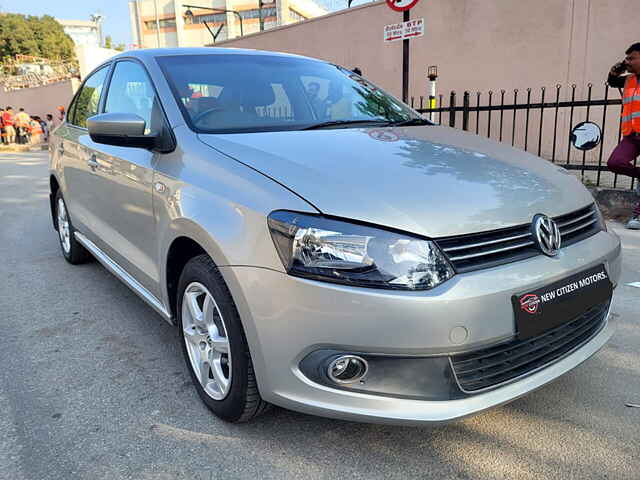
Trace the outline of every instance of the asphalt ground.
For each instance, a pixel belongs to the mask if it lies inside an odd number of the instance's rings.
[[[276,409],[249,424],[231,425],[218,420],[201,403],[192,385],[179,346],[177,332],[97,262],[75,267],[64,262],[49,218],[46,152],[0,154],[0,479],[92,479],[277,479],[284,478],[325,479],[347,478],[378,479],[398,478],[469,479],[640,479],[640,408],[625,407],[625,403],[640,403],[640,289],[625,284],[640,281],[640,232],[629,232],[614,224],[609,225],[620,233],[624,248],[624,272],[613,302],[618,331],[604,349],[569,374],[515,402],[454,424],[418,428],[373,425],[332,420]]]

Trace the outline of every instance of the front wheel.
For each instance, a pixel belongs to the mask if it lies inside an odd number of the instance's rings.
[[[75,230],[71,221],[62,193],[58,190],[56,194],[55,201],[56,224],[59,238],[60,245],[64,258],[70,263],[75,265],[86,262],[91,256],[89,252],[75,239]]]
[[[185,267],[179,280],[177,314],[184,356],[197,392],[209,409],[221,419],[232,422],[247,422],[267,409],[268,404],[261,399],[253,370],[248,346],[237,310],[222,276],[211,259],[204,254],[190,260]]]

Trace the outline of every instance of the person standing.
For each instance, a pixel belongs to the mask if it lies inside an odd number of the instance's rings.
[[[623,138],[612,153],[607,163],[610,170],[615,173],[629,176],[637,180],[636,187],[636,193],[640,196],[640,167],[634,166],[634,161],[640,154],[640,41],[630,46],[625,52],[626,56],[623,61],[613,66],[609,73],[607,82],[611,87],[623,89],[623,108],[621,122],[621,126]],[[627,229],[640,230],[640,203],[639,201],[626,225]]]
[[[0,143],[4,145],[5,144],[7,144],[6,133],[4,126],[3,115],[4,117],[4,109],[0,108]]]
[[[40,122],[40,116],[33,116],[29,123],[30,139],[30,143],[36,144],[41,143],[44,131]]]
[[[3,121],[6,137],[7,144],[11,144],[15,142],[16,133],[14,126],[14,116],[13,111],[11,106],[7,106],[6,110],[3,113]]]
[[[46,122],[46,138],[47,142],[49,140],[49,136],[54,129],[55,127],[54,119],[52,114],[47,114],[45,124]]]
[[[19,108],[19,112],[15,117],[15,127],[17,132],[18,144],[25,144],[29,142],[28,137],[30,125],[30,118],[28,114],[24,111],[24,108]]]

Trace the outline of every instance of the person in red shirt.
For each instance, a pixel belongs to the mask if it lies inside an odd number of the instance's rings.
[[[5,128],[4,127],[4,123],[3,119],[4,109],[0,109],[0,143],[3,144],[7,144]]]
[[[14,126],[14,116],[13,111],[11,106],[8,106],[4,112],[3,111],[2,118],[3,122],[6,136],[6,140],[7,144],[11,144],[15,142],[16,132]]]

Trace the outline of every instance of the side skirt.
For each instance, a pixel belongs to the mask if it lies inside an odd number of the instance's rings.
[[[79,232],[75,232],[76,239],[108,270],[124,283],[163,317],[169,324],[174,324],[174,320],[172,316],[164,306],[160,300],[156,298],[153,294],[146,289],[133,277],[107,255],[92,242]]]

